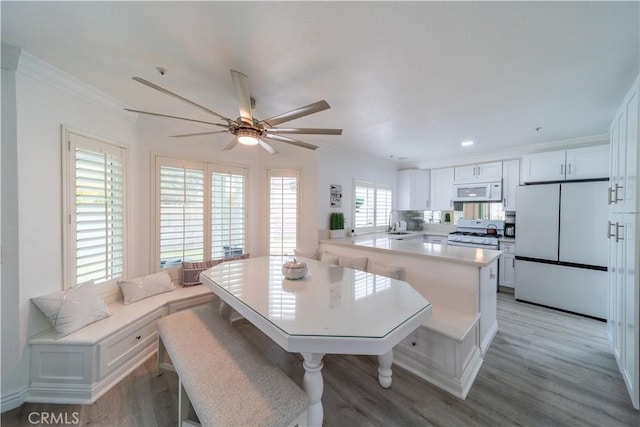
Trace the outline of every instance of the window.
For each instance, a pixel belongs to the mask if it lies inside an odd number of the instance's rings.
[[[125,193],[126,185],[126,149],[113,143],[78,133],[65,128],[63,142],[65,151],[64,160],[64,235],[63,241],[65,258],[64,277],[65,286],[69,287],[92,280],[97,283],[123,278],[126,266],[126,249],[125,245],[126,217]]]
[[[392,192],[391,187],[387,185],[364,181],[354,181],[354,217],[353,222],[355,231],[360,233],[365,232],[381,231],[387,227],[392,207]]]
[[[158,176],[156,197],[159,215],[157,227],[158,243],[158,264],[163,267],[178,266],[183,260],[198,261],[221,258],[243,254],[246,249],[246,189],[247,169],[214,164],[176,160],[157,156],[156,161],[156,168]]]
[[[269,170],[268,174],[269,196],[269,255],[294,255],[293,250],[297,248],[298,226],[298,172],[287,170]]]

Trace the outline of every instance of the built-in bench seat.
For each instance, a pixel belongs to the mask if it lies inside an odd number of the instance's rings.
[[[157,321],[161,342],[179,376],[179,426],[199,424],[189,419],[189,407],[191,403],[201,425],[208,426],[254,426],[273,427],[306,425],[308,401],[305,394],[286,374],[273,364],[227,320],[223,318],[211,306],[207,305],[173,314]]]
[[[55,329],[51,329],[33,337],[29,341],[31,351],[30,384],[29,394],[26,400],[30,402],[51,403],[91,404],[114,385],[149,358],[156,353],[158,345],[157,320],[166,315],[218,299],[206,286],[194,286],[190,287],[177,287],[174,291],[162,293],[125,306],[121,299],[107,304],[113,315],[86,326],[62,338],[57,338]]]

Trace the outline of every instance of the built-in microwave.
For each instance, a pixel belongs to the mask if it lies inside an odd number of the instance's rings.
[[[502,182],[489,182],[486,183],[454,184],[454,196],[453,200],[459,202],[482,202],[486,201],[493,202],[498,202],[502,201]]]

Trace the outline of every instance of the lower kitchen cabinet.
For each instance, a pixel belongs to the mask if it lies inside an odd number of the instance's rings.
[[[500,242],[500,246],[499,249],[503,251],[503,253],[499,261],[499,272],[498,285],[505,287],[514,288],[515,284],[515,243],[509,242]]]

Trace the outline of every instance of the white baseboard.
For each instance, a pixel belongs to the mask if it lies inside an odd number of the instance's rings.
[[[1,408],[0,412],[4,413],[5,412],[16,408],[22,405],[26,400],[28,394],[29,388],[28,386],[24,386],[17,390],[4,394],[0,398]]]

